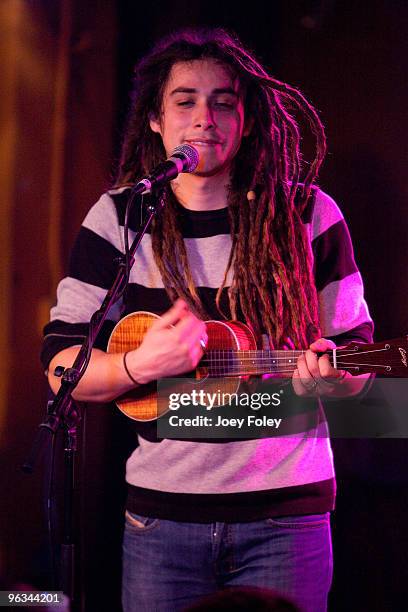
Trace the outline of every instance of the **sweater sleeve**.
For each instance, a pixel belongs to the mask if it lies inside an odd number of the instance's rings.
[[[341,212],[335,201],[319,189],[316,193],[310,227],[311,242],[314,259],[314,272],[318,296],[319,314],[322,336],[333,340],[337,346],[346,344],[351,341],[372,342],[373,325],[364,296],[364,290],[361,275],[356,264],[351,240],[347,225]]]
[[[57,304],[51,309],[50,321],[44,329],[44,339],[41,355],[41,360],[45,370],[55,354],[68,347],[81,344],[88,333],[90,317],[100,306],[114,280],[117,269],[117,259],[124,252],[117,212],[113,200],[107,193],[90,209],[81,227],[72,250],[67,275],[59,284],[57,290]],[[110,310],[96,341],[95,347],[105,350],[111,331],[120,317],[122,309],[122,302],[120,299]]]

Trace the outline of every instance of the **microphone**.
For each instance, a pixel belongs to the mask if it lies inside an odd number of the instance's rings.
[[[196,149],[192,146],[188,144],[183,144],[176,147],[169,158],[165,161],[158,164],[148,177],[144,178],[136,184],[133,190],[135,194],[144,194],[149,192],[153,189],[162,187],[168,182],[177,177],[179,173],[184,172],[189,173],[195,170],[199,162],[199,155]]]

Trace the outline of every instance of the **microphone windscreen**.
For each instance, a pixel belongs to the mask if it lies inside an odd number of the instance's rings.
[[[199,161],[199,155],[197,150],[192,146],[188,144],[183,144],[176,147],[172,153],[171,157],[176,157],[183,160],[183,172],[193,172],[197,168]]]

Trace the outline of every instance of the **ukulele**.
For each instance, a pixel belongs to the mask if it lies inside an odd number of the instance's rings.
[[[256,375],[271,374],[280,378],[290,378],[296,368],[297,358],[306,350],[258,350],[254,336],[248,325],[235,321],[211,321],[206,322],[206,329],[208,337],[207,348],[195,371],[185,375],[176,382],[178,393],[191,393],[192,387],[196,389],[205,389],[209,393],[237,393],[242,381]],[[378,343],[368,344],[353,342],[341,349],[333,349],[326,351],[333,367],[348,371],[353,375],[372,373],[394,377],[408,377],[408,337]],[[168,410],[168,406],[161,406],[157,394],[157,380],[147,384],[136,387],[115,400],[118,407],[125,415],[135,420],[147,421],[156,419]],[[128,315],[119,321],[112,332],[108,344],[107,353],[125,352],[138,348],[148,330],[159,316],[145,311],[139,311]]]

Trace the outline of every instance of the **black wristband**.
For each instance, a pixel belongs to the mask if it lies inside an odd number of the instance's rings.
[[[127,356],[129,352],[130,351],[126,352],[125,352],[123,356],[123,365],[126,372],[129,378],[135,385],[139,386],[140,383],[137,382],[132,375],[129,370],[127,366],[126,359]]]

